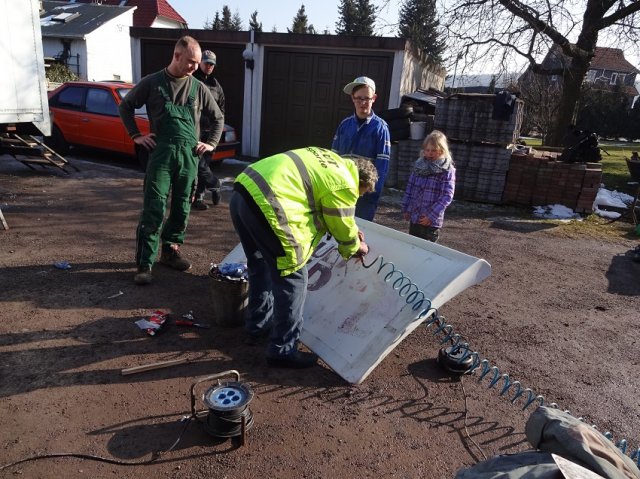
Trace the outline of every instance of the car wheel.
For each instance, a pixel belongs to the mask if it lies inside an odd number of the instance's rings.
[[[143,147],[139,146],[136,146],[136,158],[138,162],[139,166],[142,171],[146,171],[147,166],[148,162],[149,153],[147,149]]]
[[[52,135],[45,138],[45,143],[52,149],[57,153],[63,155],[69,153],[69,144],[65,139],[62,133],[57,126],[54,125],[52,128]]]

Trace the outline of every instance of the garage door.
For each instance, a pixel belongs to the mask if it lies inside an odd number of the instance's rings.
[[[343,86],[358,76],[365,75],[373,78],[377,85],[378,98],[373,110],[384,110],[388,104],[389,91],[393,62],[393,53],[366,54],[362,52],[340,53],[321,51],[295,51],[276,48],[266,48],[262,103],[262,111],[260,156],[266,156],[291,149],[308,146],[330,147],[333,136],[340,120],[353,113],[353,106],[349,96],[342,92]]]

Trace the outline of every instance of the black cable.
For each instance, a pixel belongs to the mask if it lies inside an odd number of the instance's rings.
[[[167,449],[163,451],[153,451],[151,459],[140,461],[124,461],[96,455],[69,452],[65,453],[51,453],[35,455],[7,464],[0,466],[0,471],[26,462],[48,458],[69,457],[98,461],[117,465],[130,466],[149,465],[158,460],[161,456],[170,452],[177,446],[195,416],[191,415],[185,421],[185,425],[174,443]]]

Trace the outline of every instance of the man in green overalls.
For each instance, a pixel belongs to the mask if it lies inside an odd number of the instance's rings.
[[[136,234],[136,263],[138,268],[133,282],[142,285],[152,283],[152,267],[162,240],[160,263],[181,271],[189,270],[192,264],[180,254],[179,247],[184,241],[192,197],[195,190],[199,155],[215,150],[224,127],[224,118],[209,89],[192,76],[201,59],[201,48],[193,37],[185,36],[178,40],[174,49],[172,61],[167,68],[143,78],[125,97],[120,105],[120,116],[130,136],[136,144],[150,151],[144,183],[144,198],[143,207]],[[145,104],[150,123],[151,134],[142,135],[135,122],[134,111]],[[200,119],[204,114],[209,118],[212,126],[209,136],[204,142],[199,141],[199,129]],[[171,194],[170,213],[165,223],[164,219],[168,196]]]

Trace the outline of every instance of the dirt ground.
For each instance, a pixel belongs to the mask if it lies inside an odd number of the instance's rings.
[[[190,413],[190,386],[201,377],[235,369],[256,394],[249,406],[255,420],[244,445],[212,437],[193,421],[173,450],[147,465],[122,465],[73,457],[38,459],[0,470],[0,477],[64,478],[254,478],[446,478],[486,457],[530,448],[523,433],[529,413],[499,394],[500,385],[491,389],[475,376],[452,378],[436,365],[439,343],[425,327],[412,332],[359,386],[351,386],[324,365],[301,371],[269,369],[265,364],[261,347],[244,344],[241,329],[217,327],[211,314],[209,264],[221,261],[237,242],[227,213],[228,190],[219,206],[192,214],[184,251],[195,265],[189,274],[156,267],[154,285],[139,288],[132,283],[135,226],[141,203],[142,174],[134,170],[77,160],[80,171],[68,175],[49,169],[32,171],[6,156],[0,158],[0,207],[11,229],[0,232],[0,466],[39,454],[70,453],[100,456],[134,464],[150,460],[154,451],[168,450],[184,429],[180,419]],[[574,234],[567,225],[531,219],[523,210],[459,202],[449,208],[440,243],[490,262],[491,276],[443,305],[442,314],[491,363],[546,399],[636,447],[640,439],[640,380],[638,376],[640,341],[640,265],[631,261],[629,254],[639,238],[625,234],[632,226],[620,223],[605,234]],[[158,309],[179,316],[191,310],[199,321],[213,324],[212,329],[170,329],[156,337],[148,337],[133,323]],[[376,222],[404,231],[395,194],[387,194]],[[187,357],[190,363],[130,376],[120,375],[124,367]],[[231,179],[242,167],[232,164],[223,166],[219,175]],[[54,262],[69,261],[71,270],[55,269]]]

